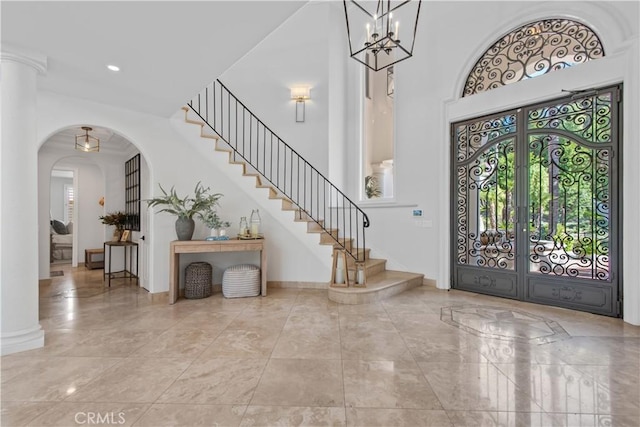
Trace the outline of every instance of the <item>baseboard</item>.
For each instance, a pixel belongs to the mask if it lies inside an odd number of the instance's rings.
[[[31,329],[7,333],[3,333],[0,338],[1,345],[0,346],[0,355],[6,355],[44,347],[44,331],[39,324]]]
[[[329,282],[309,282],[287,281],[268,281],[267,288],[276,289],[315,289],[324,290],[328,289]]]
[[[169,300],[169,293],[170,292],[166,291],[164,292],[152,293],[148,293],[148,299],[154,304],[159,303],[163,303],[168,304]]]
[[[424,279],[423,277],[423,286],[427,286],[435,288],[437,288],[437,281],[434,279],[430,279],[425,277]]]

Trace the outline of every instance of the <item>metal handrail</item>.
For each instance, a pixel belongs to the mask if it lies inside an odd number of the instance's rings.
[[[245,163],[249,165],[292,203],[298,208],[297,213],[301,220],[304,214],[331,236],[337,246],[343,249],[357,261],[364,261],[365,230],[370,224],[367,214],[312,165],[268,127],[239,100],[229,90],[221,81],[217,80],[207,86],[188,103],[189,108],[223,141],[233,150],[233,160],[241,159]]]

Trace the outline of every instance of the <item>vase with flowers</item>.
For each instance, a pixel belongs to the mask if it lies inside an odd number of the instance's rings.
[[[108,225],[116,227],[113,234],[113,241],[119,241],[121,237],[125,227],[127,223],[127,213],[120,211],[116,211],[99,217],[102,223]]]

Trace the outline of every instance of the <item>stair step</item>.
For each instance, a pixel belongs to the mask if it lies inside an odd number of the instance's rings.
[[[424,275],[420,274],[397,271],[388,270],[367,278],[366,287],[351,287],[345,288],[329,287],[328,294],[331,301],[343,304],[366,304],[380,301],[409,289],[422,285]]]
[[[370,277],[376,276],[376,275],[385,271],[387,259],[373,259],[369,258],[364,261],[365,275],[368,283]],[[350,277],[355,277],[350,275],[355,274],[355,261],[352,257],[347,257],[347,270],[349,271]]]
[[[323,244],[331,244],[335,243],[335,239],[338,238],[339,234],[339,230],[337,229],[324,229],[326,230],[321,230],[316,233],[321,233],[320,238],[320,243]]]

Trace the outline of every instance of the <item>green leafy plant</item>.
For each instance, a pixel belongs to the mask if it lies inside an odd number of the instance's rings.
[[[215,229],[226,228],[231,226],[231,223],[228,221],[223,221],[218,215],[216,211],[212,209],[205,210],[207,211],[198,213],[199,217],[208,228]]]
[[[115,226],[118,231],[122,231],[127,223],[127,218],[128,220],[127,214],[121,211],[116,211],[103,216],[99,217],[103,224]]]
[[[370,175],[365,177],[365,191],[367,198],[376,198],[381,196],[381,192],[378,181],[375,177]]]
[[[194,197],[186,196],[182,198],[178,196],[173,186],[172,186],[168,193],[160,184],[158,185],[163,195],[147,200],[148,206],[153,207],[159,206],[164,207],[157,212],[166,212],[182,218],[192,219],[196,214],[210,210],[218,204],[218,201],[223,195],[219,193],[211,194],[211,189],[202,185],[200,181],[195,185]]]

